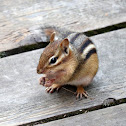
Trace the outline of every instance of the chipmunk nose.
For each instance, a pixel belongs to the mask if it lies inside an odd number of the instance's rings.
[[[41,74],[42,70],[39,64],[38,63],[37,69],[37,73],[40,74]]]
[[[39,69],[37,69],[37,73],[40,74]]]
[[[39,74],[43,74],[45,70],[41,69],[38,69],[37,67],[37,73]]]
[[[47,70],[46,69],[39,65],[37,67],[37,73],[40,74],[45,74],[43,73]]]
[[[41,70],[39,64],[37,68],[37,73],[40,74],[41,74]]]
[[[37,73],[40,74],[40,72],[38,68],[37,69]]]

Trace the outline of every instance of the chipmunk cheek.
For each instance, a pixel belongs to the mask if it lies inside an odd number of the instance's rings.
[[[59,70],[55,72],[55,78],[61,78],[66,75],[66,72],[63,70]]]

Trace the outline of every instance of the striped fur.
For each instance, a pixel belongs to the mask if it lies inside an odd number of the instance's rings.
[[[79,37],[81,33],[76,33],[71,39],[71,44],[73,44],[75,40]]]
[[[81,52],[82,59],[83,57],[85,62],[92,54],[96,53],[96,50],[95,45],[90,41],[88,40],[82,45],[81,50],[82,51],[84,52]]]
[[[69,34],[68,38],[70,42],[78,51],[81,55],[85,62],[87,59],[89,59],[89,58],[92,54],[97,53],[96,50],[96,48],[92,41],[82,33],[74,33],[70,35]]]
[[[91,50],[90,50],[86,56],[84,60],[86,61],[92,54],[96,53],[96,49],[95,48]]]
[[[83,53],[86,47],[88,47],[91,43],[93,45],[92,41],[88,39],[86,39],[83,44],[82,44],[80,49],[80,53]]]

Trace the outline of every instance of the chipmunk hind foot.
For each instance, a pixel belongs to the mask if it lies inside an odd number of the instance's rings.
[[[81,86],[77,86],[77,88],[76,95],[77,93],[76,97],[78,100],[78,98],[82,99],[83,95],[85,98],[88,98],[88,94],[84,89],[82,85]]]

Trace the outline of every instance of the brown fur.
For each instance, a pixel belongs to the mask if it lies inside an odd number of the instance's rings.
[[[77,49],[70,44],[68,39],[65,39],[61,41],[53,41],[54,37],[54,34],[52,34],[51,39],[51,43],[46,47],[41,56],[39,62],[37,69],[37,72],[40,74],[46,74],[46,78],[47,78],[50,80],[54,80],[52,84],[60,85],[69,84],[77,86],[78,88],[77,93],[79,94],[76,96],[83,96],[81,95],[87,96],[86,92],[83,90],[82,89],[83,86],[86,86],[91,83],[92,80],[96,74],[98,69],[98,58],[97,53],[95,53],[91,54],[89,58],[86,60],[84,60],[81,56],[81,54],[78,49]],[[51,64],[53,63],[50,64],[50,59],[51,61],[52,57],[58,57],[58,58],[55,63]],[[50,89],[55,87],[53,86],[49,88],[49,92],[51,90],[53,89]],[[87,39],[81,44],[83,45],[87,40]]]
[[[98,70],[98,59],[97,54],[92,54],[90,58],[84,63],[83,61],[81,62],[80,63],[78,67],[72,77],[69,81],[70,82],[76,80],[74,79],[79,80],[87,76],[89,76],[91,80],[89,81],[91,82],[93,78],[96,74]],[[86,86],[89,84],[85,83],[87,84],[82,83],[82,85],[80,82],[80,85]]]
[[[58,64],[51,67],[50,67],[47,65],[48,63],[49,58],[54,55],[55,55],[56,50],[58,50],[59,54],[57,54],[62,56],[64,54],[60,52],[63,51],[59,49],[59,46],[60,42],[54,42],[52,43],[51,43],[47,46],[49,47],[46,47],[40,58],[40,59],[37,70],[40,71],[41,68],[43,72],[41,73],[46,74],[48,74],[48,78],[49,76],[54,77],[56,77],[56,79],[55,83],[63,84],[67,82],[71,77],[73,74],[75,70],[78,65],[78,60],[77,60],[75,55],[72,52],[72,50],[69,50],[69,52],[68,56],[65,56],[62,58],[61,59],[58,63]],[[38,73],[40,73],[39,71]],[[53,75],[50,75],[51,74]]]
[[[37,69],[37,71],[41,69],[44,69],[45,64],[47,64],[49,58],[53,56],[54,55],[57,48],[58,48],[59,42],[60,41],[55,41],[57,42],[50,43],[45,49],[41,55]]]

